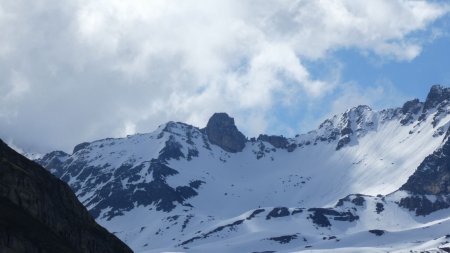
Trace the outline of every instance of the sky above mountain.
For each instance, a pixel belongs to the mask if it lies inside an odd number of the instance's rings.
[[[417,1],[383,0],[354,1],[244,0],[142,0],[132,1],[110,0],[72,1],[50,0],[29,1],[21,0],[1,0],[0,6],[0,138],[25,150],[43,152],[56,149],[70,150],[77,143],[105,137],[117,137],[138,132],[149,132],[168,120],[181,121],[203,127],[213,112],[224,111],[235,117],[238,126],[248,137],[264,133],[290,135],[311,130],[326,117],[356,105],[367,104],[376,109],[401,105],[405,100],[417,97],[423,100],[432,84],[450,85],[450,4],[446,1]]]

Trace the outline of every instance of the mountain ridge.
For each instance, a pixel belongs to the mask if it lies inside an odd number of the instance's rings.
[[[431,197],[402,187],[429,155],[443,147],[447,141],[450,122],[450,89],[434,85],[424,102],[415,99],[405,102],[402,107],[375,111],[367,106],[357,106],[323,121],[316,130],[290,137],[262,135],[248,139],[240,133],[231,117],[224,113],[215,114],[213,123],[203,129],[179,122],[169,122],[160,126],[154,132],[113,139],[105,139],[77,145],[71,155],[60,152],[50,153],[37,161],[63,180],[69,183],[79,198],[101,224],[113,231],[136,250],[142,252],[158,252],[162,250],[183,250],[186,246],[188,252],[206,252],[221,245],[220,238],[230,240],[230,247],[224,247],[223,252],[241,251],[247,247],[249,252],[277,248],[268,242],[275,242],[282,251],[298,250],[307,246],[323,249],[331,245],[321,243],[323,233],[327,234],[340,247],[353,246],[351,238],[361,236],[370,247],[373,234],[393,241],[392,234],[380,231],[399,231],[403,235],[414,233],[416,227],[430,227],[427,237],[441,236],[439,243],[445,243],[445,235],[430,217],[447,212],[446,199],[442,197]],[[304,234],[288,223],[298,224],[318,233]],[[401,219],[395,224],[395,215],[401,214]],[[282,248],[277,240],[288,241]],[[241,242],[239,237],[248,237],[249,241]],[[399,243],[409,243],[405,236]],[[426,203],[427,208],[417,208]],[[277,235],[276,230],[285,232]]]
[[[401,107],[382,109],[378,112],[387,114],[386,117],[392,117],[401,112],[406,116],[402,120],[402,124],[405,125],[410,124],[416,115],[420,112],[420,120],[423,120],[426,116],[426,112],[442,102],[450,99],[450,87],[446,88],[441,85],[436,84],[430,87],[430,90],[424,102],[416,98],[406,101]],[[243,135],[238,137],[242,143],[244,137],[246,143],[253,140],[267,140],[271,137],[283,139],[295,139],[297,136],[306,135],[317,131],[327,126],[330,122],[336,124],[336,118],[344,116],[345,118],[349,114],[357,112],[370,111],[374,110],[368,105],[359,105],[348,109],[343,113],[334,115],[324,120],[320,123],[318,128],[304,133],[300,133],[293,137],[286,137],[283,135],[270,135],[262,133],[257,136],[259,137],[247,137],[241,133],[235,124],[234,119],[224,112],[218,113],[214,113],[209,120],[215,120],[216,115],[223,118],[217,121],[227,121],[228,118],[231,123],[229,127],[239,135]],[[203,128],[198,127],[181,122],[170,121],[158,126],[157,131],[158,129],[167,130],[172,125],[180,124],[201,130],[206,133],[209,124]],[[74,146],[72,154],[81,149],[89,145],[89,143],[105,140],[114,139],[121,139],[127,137],[117,137],[113,138],[106,138],[95,140],[91,142],[83,142]],[[342,131],[345,135],[351,129],[343,127]],[[127,136],[142,135],[147,133],[135,133]],[[61,150],[56,150],[48,153],[57,152],[69,154]],[[43,159],[40,157],[34,160]],[[217,122],[214,124],[222,124]],[[223,150],[227,151],[226,148]]]

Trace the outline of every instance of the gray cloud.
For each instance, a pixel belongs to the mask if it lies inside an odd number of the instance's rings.
[[[354,48],[399,60],[411,60],[421,52],[421,42],[408,36],[413,32],[425,29],[433,21],[448,12],[448,7],[419,1],[296,1],[184,0],[123,1],[119,0],[71,1],[42,0],[38,1],[6,0],[0,3],[0,136],[20,147],[43,152],[53,149],[69,150],[75,144],[85,140],[151,131],[158,125],[169,120],[180,120],[202,127],[214,111],[226,111],[234,115],[246,133],[255,134],[281,122],[269,122],[270,114],[280,104],[286,106],[319,101],[324,95],[334,91],[339,85],[339,80],[318,80],[311,76],[303,61],[313,61],[324,58],[331,52],[344,48]]]

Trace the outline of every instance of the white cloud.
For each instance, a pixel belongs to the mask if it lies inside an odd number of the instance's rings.
[[[0,2],[0,28],[3,36],[0,42],[0,91],[4,91],[14,83],[21,98],[13,103],[2,94],[0,117],[1,136],[8,137],[13,136],[18,145],[29,146],[40,150],[58,148],[66,149],[81,141],[138,131],[149,132],[160,123],[170,120],[186,121],[201,127],[214,111],[226,111],[234,115],[246,133],[255,134],[266,130],[273,108],[280,105],[297,105],[300,96],[304,104],[311,100],[320,100],[324,95],[334,91],[338,84],[328,80],[317,80],[302,62],[322,59],[332,52],[345,48],[354,48],[398,60],[411,60],[421,52],[421,41],[410,39],[411,33],[425,29],[436,19],[448,12],[448,7],[428,2],[395,0],[342,1],[250,0],[139,0],[133,1],[111,0],[37,1],[8,0]],[[20,73],[19,82],[8,79],[14,73]]]
[[[9,79],[4,85],[0,86],[1,101],[5,103],[11,102],[15,102],[27,93],[30,89],[30,85],[27,79],[21,74],[16,71],[13,70]]]
[[[403,97],[401,94],[389,80],[380,80],[373,86],[362,88],[353,83],[347,83],[342,85],[341,90],[341,94],[332,104],[332,110],[328,116],[341,113],[350,108],[360,105],[367,105],[376,110],[379,110],[387,108],[392,108],[402,106],[401,103],[405,102],[407,98]]]

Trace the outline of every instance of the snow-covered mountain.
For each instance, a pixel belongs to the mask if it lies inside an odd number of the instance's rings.
[[[446,228],[450,225],[450,152],[450,88],[434,85],[424,103],[416,99],[405,103],[403,107],[376,111],[367,106],[358,106],[324,121],[316,130],[290,138],[264,135],[248,140],[236,127],[233,119],[224,113],[215,113],[203,129],[177,122],[167,122],[152,133],[131,135],[125,138],[105,139],[77,145],[71,155],[60,151],[51,152],[36,161],[70,185],[78,197],[100,224],[112,231],[137,252],[288,252],[305,251],[362,252],[431,251],[450,250],[450,237]]]

